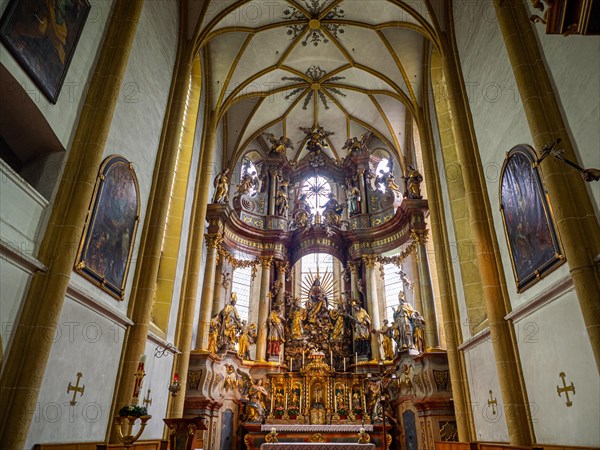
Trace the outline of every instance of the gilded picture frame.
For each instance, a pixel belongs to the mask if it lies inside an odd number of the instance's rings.
[[[49,0],[11,0],[4,13],[0,25],[0,39],[19,64],[52,104],[56,104],[59,95],[75,50],[91,8],[88,0],[65,0],[60,2]]]
[[[87,216],[75,264],[75,271],[101,288],[117,299],[123,301],[126,280],[131,260],[140,213],[139,190],[138,182],[132,164],[122,156],[112,155],[105,159],[100,168]]]
[[[518,145],[508,152],[502,167],[500,178],[500,208],[517,291],[522,292],[562,264],[565,260],[555,225],[550,203],[542,183],[538,168],[535,163],[536,159],[535,151],[530,146]]]

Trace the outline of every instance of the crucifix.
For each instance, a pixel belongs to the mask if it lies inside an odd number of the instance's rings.
[[[562,380],[563,386],[562,388],[557,385],[557,392],[559,397],[561,397],[561,395],[564,391],[566,398],[566,405],[567,407],[571,407],[573,403],[569,398],[569,392],[572,392],[574,396],[575,394],[575,388],[573,382],[571,382],[570,386],[567,386],[565,380],[566,376],[564,372],[559,372],[559,376]]]
[[[488,406],[491,406],[492,408],[492,413],[495,415],[497,413],[496,409],[497,403],[497,399],[495,398],[493,398],[492,390],[489,390],[490,398],[491,399],[487,401]]]
[[[143,399],[143,403],[147,409],[152,403],[152,399],[150,398],[151,390],[152,389],[148,388],[146,398]]]
[[[78,372],[76,375],[77,379],[76,384],[77,385],[73,386],[70,381],[68,385],[67,393],[73,392],[73,397],[70,401],[70,405],[73,406],[77,404],[76,397],[77,393],[78,393],[82,396],[84,392],[85,386],[86,385],[79,386],[79,383],[82,376],[82,372]]]

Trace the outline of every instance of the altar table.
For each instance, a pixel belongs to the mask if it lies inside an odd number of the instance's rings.
[[[331,449],[336,450],[375,450],[375,445],[371,443],[367,444],[349,443],[272,443],[266,443],[261,445],[260,449],[265,450],[327,450]]]

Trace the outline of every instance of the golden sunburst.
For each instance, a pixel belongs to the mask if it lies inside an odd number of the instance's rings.
[[[302,304],[305,305],[308,298],[309,291],[317,278],[319,279],[321,287],[326,296],[330,308],[337,306],[339,293],[334,278],[333,273],[327,269],[325,273],[320,275],[317,268],[317,272],[315,275],[309,270],[308,274],[305,274],[301,282],[301,296]]]

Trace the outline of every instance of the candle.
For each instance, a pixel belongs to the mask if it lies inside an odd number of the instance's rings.
[[[140,355],[140,361],[139,361],[141,364],[145,364],[146,359],[146,355],[145,354],[141,354],[143,355]]]
[[[302,367],[304,367],[305,363],[305,353],[303,349],[302,356]]]
[[[273,387],[272,394],[274,395],[271,395],[271,414],[273,414],[274,408],[274,400],[275,394],[275,390]]]
[[[271,433],[275,434],[276,432],[276,428],[274,427],[271,428]]]
[[[285,408],[287,411],[288,407],[288,394],[286,390],[285,397]]]
[[[178,377],[178,373],[176,373],[175,372],[174,377],[173,379],[175,383],[177,383],[179,379]]]
[[[346,372],[346,359],[344,356],[343,361],[343,372]]]
[[[365,428],[363,427],[360,428],[360,432],[362,435],[365,431]]]
[[[333,367],[333,352],[334,351],[330,350],[330,366]]]

